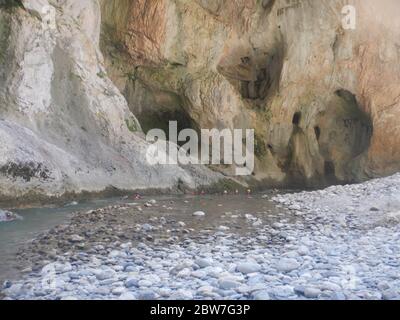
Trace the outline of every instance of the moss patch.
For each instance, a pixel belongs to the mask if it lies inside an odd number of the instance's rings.
[[[254,142],[254,151],[257,158],[260,158],[266,155],[267,153],[267,147],[264,138],[256,133],[255,135]]]
[[[215,183],[209,186],[199,187],[198,190],[204,191],[209,194],[218,193],[220,193],[226,191],[232,191],[230,192],[237,190],[242,191],[246,189],[247,188],[243,185],[231,179],[222,179]]]
[[[7,55],[7,52],[9,44],[9,36],[11,31],[10,24],[10,18],[8,14],[1,14],[0,12],[0,64],[4,63],[6,59]]]
[[[21,1],[19,0],[0,0],[0,9],[10,9],[18,7],[23,7],[23,5]]]
[[[102,71],[98,72],[97,75],[98,77],[103,79],[104,78],[106,77],[106,73]]]
[[[133,132],[137,132],[138,130],[138,125],[136,119],[132,117],[128,117],[130,118],[125,119],[125,122],[129,130],[129,131]]]

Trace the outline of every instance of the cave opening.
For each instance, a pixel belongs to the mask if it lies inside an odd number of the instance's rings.
[[[124,94],[128,102],[130,109],[139,122],[143,132],[146,134],[153,129],[161,129],[166,135],[166,139],[169,140],[170,130],[170,122],[177,122],[177,127],[178,133],[185,129],[192,129],[199,133],[199,126],[189,113],[188,109],[190,109],[186,98],[174,92],[157,89],[150,87],[139,79],[131,79],[124,90]],[[186,143],[182,141],[181,145]]]
[[[292,122],[293,125],[298,126],[300,124],[301,118],[301,112],[296,112],[293,117]]]
[[[183,108],[179,108],[177,109],[157,110],[153,110],[149,112],[144,112],[138,115],[137,117],[142,127],[144,133],[147,134],[150,130],[155,129],[162,129],[166,134],[168,140],[169,138],[169,126],[170,122],[175,121],[177,122],[178,133],[185,129],[193,129],[199,133],[199,130],[197,125]],[[180,142],[181,145],[185,144],[185,142]]]
[[[373,123],[370,116],[359,103],[355,94],[345,89],[340,89],[335,91],[331,101],[327,104],[326,109],[320,113],[313,128],[321,157],[324,160],[322,168],[326,183],[349,182],[359,179],[360,172],[363,157],[367,154],[371,142],[373,131]]]
[[[335,94],[339,97],[352,104],[358,104],[355,95],[349,91],[344,89],[339,89],[335,91]]]
[[[270,10],[274,4],[275,0],[263,0],[261,4],[262,4],[262,7],[266,10]]]
[[[242,97],[252,103],[259,101],[263,101],[279,90],[279,83],[283,67],[284,55],[283,45],[279,43],[275,47],[265,51],[260,48],[252,48],[253,51],[251,55],[243,55],[238,57],[240,49],[231,48],[230,53],[223,57],[217,67],[218,72],[228,79],[237,89]]]
[[[280,55],[276,54],[273,54],[264,65],[256,65],[250,66],[255,69],[256,76],[255,80],[251,81],[243,80],[240,81],[240,92],[241,96],[245,99],[252,100],[262,100],[266,99],[268,95],[274,88],[276,89],[278,84],[277,83],[279,79],[282,67],[282,61]],[[250,61],[246,59],[242,58],[242,64],[247,65],[251,64],[251,59]]]
[[[321,134],[321,130],[319,126],[315,126],[314,129],[315,135],[318,142],[320,139]]]
[[[324,166],[324,170],[325,176],[330,177],[334,177],[336,172],[334,163],[331,161],[325,161]]]
[[[357,98],[353,93],[345,89],[340,89],[334,92],[338,97],[342,99],[344,108],[341,113],[342,127],[342,131],[345,136],[343,139],[347,144],[352,157],[355,158],[364,152],[369,148],[373,132],[373,123],[371,118],[358,103]]]

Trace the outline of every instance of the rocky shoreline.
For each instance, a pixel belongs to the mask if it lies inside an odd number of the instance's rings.
[[[25,265],[25,274],[20,281],[5,283],[3,293],[6,299],[316,299],[400,299],[400,293],[400,214],[400,174],[356,185],[336,186],[324,190],[262,197],[258,200],[268,205],[268,209],[251,212],[225,211],[215,200],[216,211],[205,212],[205,216],[193,216],[191,199],[142,201],[74,214],[69,223],[59,226],[40,236],[20,252],[21,265]],[[187,208],[178,216],[176,208],[180,200]],[[249,197],[242,200],[251,203],[256,199]]]

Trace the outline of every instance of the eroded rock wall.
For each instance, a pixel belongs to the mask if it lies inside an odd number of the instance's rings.
[[[184,168],[177,166],[150,166],[145,157],[147,146],[140,125],[130,110],[124,97],[109,78],[103,64],[103,56],[99,49],[99,42],[101,15],[98,0],[25,0],[1,3],[0,12],[0,200],[42,196],[60,196],[66,193],[99,192],[107,188],[127,190],[150,188],[165,189],[183,186],[192,188],[217,181],[219,176],[204,168]],[[54,21],[48,16],[48,12],[54,12]]]
[[[146,143],[142,132],[155,127],[167,129],[168,120],[178,120],[181,128],[254,128],[256,132],[256,180],[267,185],[319,184],[356,181],[392,173],[400,169],[399,123],[399,23],[396,15],[400,5],[397,0],[324,0],[320,1],[304,0],[86,0],[2,0],[0,7],[0,199],[13,199],[30,195],[58,196],[69,192],[100,191],[108,187],[120,189],[191,187],[215,182],[219,177],[203,167],[149,166],[145,158]],[[341,9],[349,3],[357,9],[356,30],[343,30]],[[48,27],[43,6],[55,11],[55,27]],[[233,168],[218,168],[228,174],[233,174]]]
[[[106,57],[109,74],[128,100],[129,106],[146,129],[153,127],[163,127],[168,120],[180,120],[183,126],[197,128],[255,128],[257,164],[254,178],[268,184],[305,184],[313,185],[337,182],[351,182],[392,173],[400,169],[399,116],[400,111],[399,46],[400,20],[396,17],[400,4],[397,0],[376,1],[372,0],[212,0],[103,0],[101,6],[103,19],[101,45]],[[356,8],[356,30],[344,30],[342,23],[342,8],[350,4]]]

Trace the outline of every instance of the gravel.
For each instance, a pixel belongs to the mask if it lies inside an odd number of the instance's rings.
[[[13,283],[8,282],[2,291],[7,299],[175,299],[248,299],[266,300],[273,299],[331,299],[335,300],[354,299],[400,299],[400,174],[356,185],[336,186],[323,190],[265,197],[265,201],[273,201],[287,211],[279,216],[275,224],[264,224],[259,226],[250,234],[237,234],[230,230],[216,230],[201,237],[187,237],[170,245],[142,242],[134,244],[111,238],[99,244],[105,248],[91,249],[90,253],[76,255],[72,262],[65,253],[58,255],[57,261],[49,263],[40,270],[34,271]],[[243,223],[251,223],[257,218],[254,213],[249,213],[242,218]],[[148,233],[155,229],[146,228]]]

